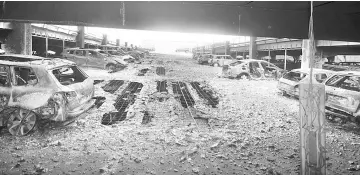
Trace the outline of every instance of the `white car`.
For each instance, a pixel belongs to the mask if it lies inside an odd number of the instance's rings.
[[[218,67],[226,65],[228,65],[234,61],[237,59],[235,59],[229,55],[212,55],[212,57],[208,62],[211,66]]]
[[[283,95],[291,95],[289,96],[299,97],[299,86],[300,82],[306,78],[309,74],[309,69],[294,69],[284,74],[278,83],[278,89],[281,91]],[[319,83],[323,83],[326,79],[333,75],[336,72],[332,71],[323,69],[313,69],[313,74],[315,78]]]

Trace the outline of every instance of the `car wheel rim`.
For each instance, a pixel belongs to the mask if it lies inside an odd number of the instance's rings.
[[[23,109],[18,109],[11,113],[11,114],[8,120],[7,125],[8,130],[12,135],[19,136],[23,136],[27,134],[35,127],[36,121],[36,114],[33,112],[29,110]]]
[[[242,79],[246,79],[247,78],[246,75],[242,75],[241,78]]]

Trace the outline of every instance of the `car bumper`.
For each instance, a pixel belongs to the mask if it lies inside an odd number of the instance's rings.
[[[339,117],[347,118],[352,117],[357,117],[348,112],[343,111],[333,108],[326,106],[325,109],[325,113],[331,115],[333,115]]]
[[[281,91],[286,92],[288,95],[298,97],[299,95],[295,92],[297,91],[293,90],[293,87],[289,87],[283,86],[278,85],[277,88]]]
[[[91,99],[89,100],[85,103],[84,103],[71,111],[67,111],[69,112],[67,113],[69,117],[75,117],[85,112],[91,108],[94,104],[96,100],[95,99]]]

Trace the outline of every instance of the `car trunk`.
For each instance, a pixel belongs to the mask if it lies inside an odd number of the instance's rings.
[[[326,106],[344,111],[346,112],[353,113],[358,109],[360,103],[359,94],[360,96],[359,92],[352,91],[344,89],[327,86],[326,85],[326,89],[327,97]],[[350,101],[350,99],[354,99],[354,102]]]
[[[75,109],[75,108],[80,106],[87,102],[92,98],[94,93],[94,89],[93,80],[92,80],[81,70],[76,66],[71,66],[69,67],[63,67],[53,70],[53,73],[60,83],[61,84],[65,87],[66,91],[66,95],[68,102],[68,109],[71,110]],[[67,71],[62,71],[62,69]],[[56,72],[58,73],[54,73],[54,71]]]

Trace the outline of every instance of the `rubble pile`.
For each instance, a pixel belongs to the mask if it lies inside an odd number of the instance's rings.
[[[278,82],[271,80],[263,80],[255,81],[219,78],[217,74],[221,68],[199,65],[196,61],[188,57],[172,55],[157,55],[152,63],[144,62],[135,69],[132,64],[122,72],[104,75],[103,82],[95,85],[95,96],[104,97],[106,101],[98,108],[93,108],[80,116],[77,121],[65,127],[44,128],[44,132],[37,131],[28,136],[15,138],[5,132],[1,132],[0,141],[0,174],[42,174],[196,174],[299,174],[301,159],[299,155],[299,136],[298,101],[280,95],[276,87]],[[359,144],[360,140],[359,134],[350,132],[341,125],[327,123],[329,130],[326,135],[327,149],[327,173],[332,174],[359,174]],[[142,89],[137,91],[135,96],[125,98],[132,101],[125,110],[126,118],[111,125],[102,125],[100,121],[104,114],[117,111],[115,103],[121,92],[125,92],[131,81],[143,84]],[[168,74],[160,76],[148,72],[147,76],[137,76],[137,70],[149,67],[158,67],[160,63],[166,68]],[[200,82],[200,88],[219,100],[215,108],[208,104],[191,84],[191,82]],[[126,81],[112,94],[104,91],[101,86],[109,81],[120,79]],[[186,87],[194,105],[185,107],[178,101],[181,95],[177,92],[183,92]],[[173,82],[184,82],[177,90],[173,92]],[[157,87],[157,82],[165,81],[167,86]]]

